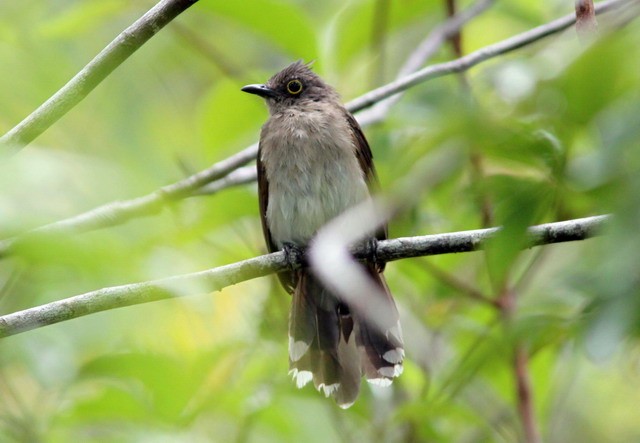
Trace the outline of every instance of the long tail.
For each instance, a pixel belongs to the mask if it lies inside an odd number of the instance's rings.
[[[308,272],[301,272],[293,296],[289,325],[289,349],[290,371],[299,388],[313,380],[315,387],[327,396],[332,395],[340,407],[347,408],[353,404],[358,396],[361,378],[364,373],[369,382],[387,387],[402,371],[402,362],[404,355],[402,337],[396,306],[383,278],[374,268],[368,268],[370,274],[384,291],[386,296],[383,301],[386,306],[383,324],[374,324],[364,316],[355,314],[348,306],[320,284],[318,280]]]

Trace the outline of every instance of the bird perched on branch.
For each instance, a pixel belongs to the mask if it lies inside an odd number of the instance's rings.
[[[305,248],[323,225],[349,208],[369,198],[371,189],[377,182],[370,148],[356,120],[343,106],[336,91],[311,70],[308,64],[297,61],[276,74],[264,84],[243,86],[242,91],[264,97],[271,115],[261,130],[257,167],[260,211],[264,234],[269,251],[274,252],[283,249],[288,253]],[[312,381],[316,388],[327,396],[332,395],[340,407],[347,408],[354,403],[358,395],[362,374],[370,383],[387,386],[401,373],[404,354],[402,337],[397,309],[382,274],[384,265],[374,261],[361,266],[379,287],[385,300],[374,300],[384,307],[383,321],[368,318],[328,289],[308,268],[283,272],[279,277],[285,289],[293,296],[289,322],[289,350],[290,372],[299,388]],[[379,239],[386,239],[386,228],[375,235]],[[357,294],[362,297],[381,297],[374,294]]]

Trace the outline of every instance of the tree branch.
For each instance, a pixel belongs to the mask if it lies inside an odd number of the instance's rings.
[[[377,251],[379,258],[384,261],[392,261],[406,258],[464,252],[470,252],[482,249],[483,243],[501,228],[488,228],[484,229],[415,237],[398,238],[380,242]],[[565,242],[582,240],[594,236],[610,217],[603,215],[539,225],[529,228],[528,233],[531,241],[529,247]],[[360,257],[357,253],[356,257]]]
[[[247,166],[234,170],[227,175],[198,189],[193,192],[192,196],[211,195],[221,191],[222,190],[231,187],[250,183],[256,181],[257,175],[257,171],[255,166],[251,165],[252,166]]]
[[[0,148],[4,151],[16,151],[27,145],[41,134],[82,100],[114,70],[147,41],[161,29],[198,0],[162,0],[139,19],[121,33],[65,85],[44,103],[6,134],[0,138]]]
[[[215,164],[209,168],[177,182],[163,187],[149,194],[129,200],[112,202],[73,217],[39,227],[18,236],[0,241],[0,258],[10,254],[14,248],[22,242],[43,236],[59,235],[84,232],[122,224],[133,218],[152,215],[156,213],[169,202],[179,200],[199,193],[206,194],[211,194],[223,188],[239,184],[248,181],[247,170],[240,174],[236,169],[254,159],[257,151],[257,145],[252,145],[230,157]],[[239,173],[233,175],[228,175],[234,171]]]
[[[301,263],[288,263],[282,251],[203,271],[146,282],[105,288],[9,314],[0,317],[0,338],[87,315],[111,309],[172,298],[183,295],[171,288],[185,288],[196,283],[205,285],[208,291],[217,291],[234,284],[284,270],[290,266],[299,267]],[[412,257],[474,251],[482,249],[483,243],[497,232],[499,228],[486,229],[415,237],[399,238],[380,242],[377,249],[377,257],[383,261],[390,261]],[[601,229],[610,217],[605,215],[540,225],[529,228],[530,246],[535,246],[570,241],[582,240],[598,235]],[[353,250],[356,256],[363,257],[367,252]]]

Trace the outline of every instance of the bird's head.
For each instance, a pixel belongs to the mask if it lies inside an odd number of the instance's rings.
[[[303,109],[316,103],[321,102],[339,100],[338,95],[332,87],[327,84],[316,74],[310,68],[310,64],[306,64],[301,61],[293,63],[274,75],[264,84],[253,84],[243,87],[242,91],[260,96],[265,99],[272,114],[294,107]]]

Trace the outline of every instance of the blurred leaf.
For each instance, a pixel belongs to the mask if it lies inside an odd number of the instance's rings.
[[[76,38],[78,34],[84,34],[90,31],[98,25],[106,20],[110,19],[118,13],[129,3],[123,0],[104,0],[100,2],[87,2],[72,6],[53,17],[39,28],[43,38],[55,38],[72,39]]]
[[[563,117],[571,124],[586,124],[608,105],[615,101],[632,88],[637,88],[639,84],[638,77],[633,74],[633,70],[626,69],[625,65],[630,60],[636,60],[640,53],[633,42],[618,35],[614,35],[604,39],[588,50],[580,57],[561,75],[556,84],[558,89],[565,95],[567,107]]]
[[[128,390],[118,386],[102,385],[96,394],[89,398],[79,399],[71,410],[67,411],[67,419],[61,420],[68,423],[72,422],[72,418],[77,417],[79,426],[87,425],[92,422],[96,422],[110,420],[119,420],[136,421],[148,418],[150,412],[145,404]]]
[[[231,146],[238,150],[256,139],[259,131],[255,121],[260,118],[267,119],[266,106],[259,97],[251,96],[240,91],[240,86],[235,82],[223,80],[216,84],[202,102],[202,111],[199,117],[202,128],[202,132],[205,143],[211,153],[215,155],[215,159],[224,158],[224,154],[231,155],[234,151],[228,150]],[[253,135],[248,138],[246,134],[253,130]]]
[[[214,14],[230,18],[236,21],[252,32],[260,34],[275,43],[293,56],[308,59],[314,58],[315,50],[315,37],[310,23],[304,12],[292,3],[270,0],[254,0],[250,5],[233,2],[205,2],[202,6],[205,10]]]
[[[202,383],[203,374],[196,374],[188,364],[177,359],[157,354],[132,353],[101,356],[86,363],[80,370],[80,378],[85,379],[107,378],[120,385],[135,399],[159,417],[165,420],[174,421],[180,420],[186,406]],[[103,401],[110,402],[109,398]]]
[[[503,286],[516,257],[527,244],[526,228],[537,223],[553,201],[553,197],[545,183],[515,176],[496,175],[487,179],[485,186],[495,205],[495,217],[497,225],[503,228],[487,242],[486,249],[487,262],[494,286],[499,291]]]

